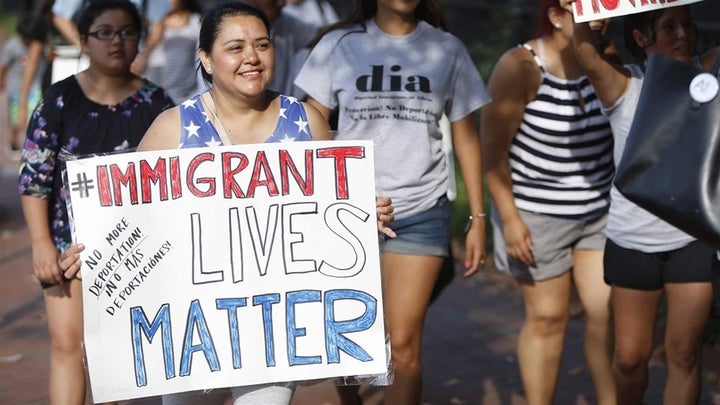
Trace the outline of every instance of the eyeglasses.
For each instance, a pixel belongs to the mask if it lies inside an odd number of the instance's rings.
[[[94,37],[99,40],[104,41],[112,41],[118,34],[121,40],[135,40],[139,39],[140,33],[136,29],[132,28],[124,28],[117,31],[113,31],[109,29],[101,29],[97,31],[93,32],[88,32],[87,35]]]

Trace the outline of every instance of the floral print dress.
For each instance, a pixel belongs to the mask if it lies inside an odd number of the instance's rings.
[[[72,242],[66,204],[67,193],[63,184],[61,173],[64,167],[61,156],[78,156],[123,151],[136,147],[150,125],[161,112],[174,105],[163,89],[147,81],[140,89],[117,105],[102,105],[94,102],[85,96],[75,76],[71,76],[49,87],[30,118],[21,162],[18,188],[20,194],[48,200],[48,220],[53,241],[60,252],[64,251]]]

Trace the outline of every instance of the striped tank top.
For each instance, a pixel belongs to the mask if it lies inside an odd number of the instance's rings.
[[[526,106],[523,118],[509,151],[509,158],[512,176],[514,198],[519,209],[560,218],[579,220],[589,220],[600,216],[607,212],[609,205],[609,192],[614,174],[613,151],[613,140],[608,120],[601,112],[601,106],[588,79],[584,76],[574,80],[561,79],[546,71],[542,61],[528,44],[522,44],[524,48],[532,53],[542,72],[542,81],[535,99]]]

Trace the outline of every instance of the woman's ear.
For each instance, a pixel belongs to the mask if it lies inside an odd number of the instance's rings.
[[[80,47],[81,53],[86,54],[88,54],[87,43],[87,37],[82,37],[81,35],[80,40]]]
[[[199,48],[198,52],[199,58],[205,72],[209,74],[212,74],[212,65],[211,61],[209,57],[205,51]]]
[[[638,29],[634,29],[632,33],[635,42],[640,48],[644,50],[645,49],[652,44],[651,40],[643,33],[639,30]]]
[[[547,17],[553,27],[557,29],[562,29],[562,18],[565,16],[566,10],[558,7],[549,7],[547,11]]]

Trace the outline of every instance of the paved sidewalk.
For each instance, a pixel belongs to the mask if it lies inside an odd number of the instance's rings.
[[[491,266],[469,280],[456,276],[429,310],[424,345],[425,388],[422,402],[426,404],[525,404],[515,353],[516,338],[523,318],[522,304],[513,281],[492,270]],[[29,234],[23,223],[19,203],[14,190],[16,163],[0,162],[0,271],[3,281],[0,285],[0,404],[47,404],[48,338],[41,292],[32,276]],[[596,402],[590,378],[582,358],[582,334],[583,320],[574,318],[570,323],[556,401],[557,404],[592,404]],[[713,404],[713,393],[719,391],[720,357],[718,349],[706,347],[704,352],[705,364],[702,404]],[[326,383],[298,389],[293,405],[337,404],[338,400],[333,386]],[[646,404],[660,404],[665,371],[660,358],[652,363],[650,384],[646,397]],[[366,404],[382,403],[381,390],[370,387],[360,391]],[[157,397],[131,401],[132,404],[154,405],[161,403]]]

